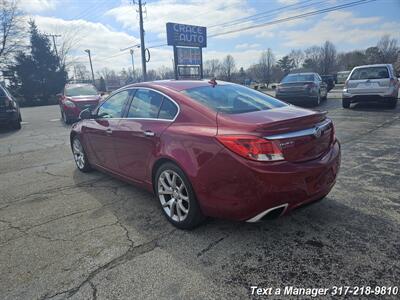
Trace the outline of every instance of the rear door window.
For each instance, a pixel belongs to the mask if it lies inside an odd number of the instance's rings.
[[[364,68],[359,68],[354,70],[350,78],[352,80],[359,80],[378,79],[385,79],[389,78],[389,73],[387,68],[385,67],[368,67]]]
[[[178,109],[176,105],[171,101],[168,99],[164,97],[158,116],[159,119],[165,119],[170,120],[174,119],[178,111]]]
[[[138,89],[135,94],[130,106],[127,117],[130,118],[157,118],[163,98],[163,95],[151,90],[143,89]]]
[[[125,107],[129,99],[130,94],[129,90],[125,90],[111,96],[99,107],[97,115],[102,118],[120,118],[122,117],[125,110]]]

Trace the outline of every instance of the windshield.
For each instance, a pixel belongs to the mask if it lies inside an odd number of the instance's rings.
[[[292,75],[287,75],[287,76],[283,78],[281,82],[284,83],[297,82],[314,81],[314,75],[312,74],[290,74]]]
[[[78,96],[93,95],[97,95],[98,93],[98,92],[94,86],[88,85],[83,85],[81,86],[74,86],[66,87],[65,90],[65,95],[68,96]]]
[[[375,79],[380,79],[389,78],[389,73],[387,68],[385,67],[366,67],[368,68],[363,68],[355,69],[353,73],[352,74],[350,79],[354,80]]]
[[[286,104],[263,93],[238,85],[230,85],[216,85],[214,88],[212,85],[193,88],[181,91],[181,92],[194,100],[216,111],[230,114],[234,114],[257,111],[286,106]]]

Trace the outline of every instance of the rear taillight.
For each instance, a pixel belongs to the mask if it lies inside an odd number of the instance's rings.
[[[284,160],[283,154],[280,148],[276,142],[254,136],[244,135],[223,135],[221,136],[217,136],[218,141],[220,142],[227,148],[233,152],[245,158],[257,161],[275,161]]]
[[[6,107],[13,105],[12,104],[12,100],[6,96],[5,99],[5,101],[4,102]]]
[[[389,86],[391,86],[396,87],[396,86],[398,82],[398,80],[394,78],[391,78],[390,81]]]
[[[332,130],[332,143],[335,143],[336,139],[336,135],[334,123],[333,125],[333,122],[331,126]]]

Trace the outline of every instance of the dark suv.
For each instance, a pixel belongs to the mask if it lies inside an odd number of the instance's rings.
[[[0,124],[2,125],[4,124],[11,125],[12,128],[16,129],[20,129],[21,127],[21,120],[22,122],[20,111],[18,104],[6,88],[1,85],[0,86]]]

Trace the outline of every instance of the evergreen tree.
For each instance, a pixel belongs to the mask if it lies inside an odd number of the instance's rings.
[[[294,64],[293,60],[287,55],[283,57],[277,62],[277,64],[283,71],[285,75],[289,73],[295,67]]]
[[[51,97],[55,95],[61,91],[67,81],[67,73],[65,65],[61,64],[59,59],[51,49],[51,44],[49,39],[45,35],[40,33],[34,21],[30,21],[30,53],[19,52],[15,59],[15,65],[10,68],[14,75],[12,79],[12,84],[14,88],[24,99],[26,105],[31,105],[35,102],[41,104],[49,104]]]

